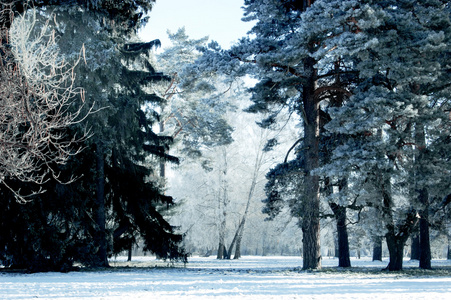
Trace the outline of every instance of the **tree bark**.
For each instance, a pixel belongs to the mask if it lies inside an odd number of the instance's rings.
[[[423,209],[420,213],[419,227],[420,231],[419,240],[420,253],[419,262],[419,267],[423,269],[431,269],[431,252],[429,232],[428,213],[428,194],[426,189],[422,189],[420,192],[420,201],[423,205]]]
[[[390,271],[398,271],[402,270],[403,262],[403,252],[405,244],[417,222],[416,212],[412,210],[406,213],[406,217],[398,224],[395,223],[393,215],[393,206],[392,191],[390,177],[386,174],[382,174],[382,181],[380,186],[382,197],[382,213],[385,220],[387,232],[385,236],[389,253],[389,263],[386,269]]]
[[[411,239],[411,260],[419,260],[420,258],[420,240],[418,232],[418,229],[415,229],[415,232],[412,234]]]
[[[389,264],[386,268],[390,271],[401,271],[403,267],[403,253],[405,242],[407,239],[406,238],[401,236],[401,237],[397,236],[393,233],[389,233],[386,235],[386,239],[389,252],[390,259]]]
[[[412,211],[407,213],[405,221],[403,220],[401,225],[397,226],[397,232],[395,232],[395,227],[393,223],[387,226],[388,231],[386,235],[386,240],[389,252],[390,260],[389,264],[386,268],[390,271],[398,271],[402,270],[403,262],[403,252],[405,244],[410,235],[412,230],[416,226],[417,217],[415,211]]]
[[[420,216],[419,225],[419,247],[420,245],[419,267],[423,269],[431,269],[431,252],[429,232],[429,198],[428,191],[426,187],[418,186],[418,183],[416,183],[416,189],[418,192],[419,201],[421,208],[419,211]],[[426,141],[424,128],[425,127],[419,124],[416,124],[415,129],[415,141],[417,149],[415,164],[415,168],[416,172],[415,176],[418,182],[421,174],[422,164],[426,149]]]
[[[373,255],[372,260],[375,261],[382,261],[382,237],[375,237],[375,239],[373,243]]]
[[[104,166],[104,154],[102,142],[96,142],[96,169],[97,173],[96,188],[96,196],[95,219],[97,227],[94,237],[94,242],[98,250],[97,249],[95,260],[92,264],[96,267],[107,267],[109,266],[107,254],[106,227],[105,207],[104,190],[105,181]]]
[[[228,197],[228,188],[227,173],[228,169],[227,160],[227,152],[226,148],[222,148],[222,154],[224,162],[223,170],[220,170],[220,189],[218,203],[218,209],[220,222],[219,225],[219,243],[218,248],[217,259],[223,259],[228,257],[228,253],[227,249],[225,245],[226,225],[227,213],[227,208],[229,200]]]
[[[220,241],[218,246],[217,259],[227,259],[228,255],[228,253],[225,245],[224,242],[222,242]]]
[[[242,240],[244,225],[243,228],[239,234],[237,239],[235,251],[234,259],[238,259],[241,258],[241,240]]]
[[[127,261],[131,261],[132,260],[132,256],[133,244],[130,244],[128,251],[128,256]]]
[[[162,159],[159,164],[160,165],[159,176],[164,179],[166,175],[166,164],[164,160]],[[164,121],[160,121],[159,126],[159,130],[160,134],[164,132],[165,128],[165,124]]]
[[[303,238],[303,269],[321,269],[320,237],[319,206],[319,177],[310,173],[319,166],[319,115],[318,102],[314,95],[317,77],[317,71],[314,67],[316,63],[314,59],[309,57],[304,60],[304,70],[308,77],[303,87],[302,99],[303,101],[304,127],[305,168],[305,175],[303,189],[302,226]]]
[[[346,207],[340,206],[334,203],[329,203],[331,208],[334,213],[336,220],[337,234],[338,242],[337,240],[338,246],[338,252],[339,266],[344,268],[351,267],[349,246],[348,239],[348,235],[346,221]]]
[[[224,258],[229,259],[230,259],[232,254],[233,248],[235,245],[237,241],[239,233],[240,233],[242,226],[243,224],[244,226],[243,219],[238,226],[234,236],[228,250],[227,257]]]

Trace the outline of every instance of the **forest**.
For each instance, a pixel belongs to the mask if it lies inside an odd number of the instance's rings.
[[[351,268],[351,257],[370,256],[374,262],[388,257],[387,271],[401,271],[405,256],[418,261],[418,268],[431,269],[432,258],[451,258],[451,45],[450,1],[440,0],[359,0],[243,0],[243,21],[255,24],[250,32],[226,50],[209,38],[192,39],[184,28],[168,33],[172,45],[163,48],[159,40],[141,41],[137,34],[152,14],[153,0],[2,0],[0,8],[0,249],[0,268],[16,270],[67,272],[81,267],[108,268],[113,257],[151,254],[164,261],[189,263],[191,255],[213,256],[220,260],[239,259],[245,255],[300,256],[303,270],[321,270],[323,257],[337,257],[337,267]]]

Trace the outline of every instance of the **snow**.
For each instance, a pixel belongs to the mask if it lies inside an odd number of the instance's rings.
[[[433,266],[446,266],[442,271],[414,271],[418,265],[417,261],[405,260],[405,272],[380,272],[387,265],[387,261],[373,262],[368,258],[352,259],[353,268],[349,270],[338,270],[336,259],[323,259],[324,271],[302,271],[299,266],[303,263],[299,257],[266,257],[246,256],[239,260],[221,261],[214,258],[192,257],[187,265],[177,264],[167,267],[168,264],[151,257],[135,257],[132,262],[126,262],[122,256],[111,261],[112,269],[103,271],[85,271],[65,273],[39,273],[31,274],[0,272],[0,299],[75,299],[79,300],[88,299],[217,299],[257,299],[261,300],[272,299],[282,300],[291,299],[451,299],[450,261],[442,260],[433,260]]]

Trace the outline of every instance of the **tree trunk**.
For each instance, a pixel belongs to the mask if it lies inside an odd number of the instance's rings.
[[[382,261],[382,237],[375,237],[375,239],[373,245],[373,255],[372,260],[375,261]]]
[[[130,244],[130,246],[128,250],[128,256],[127,261],[131,261],[132,260],[132,256],[133,244]]]
[[[227,259],[228,255],[228,253],[225,245],[224,242],[222,242],[220,241],[218,246],[217,259]]]
[[[420,258],[420,240],[418,232],[418,229],[416,228],[414,233],[412,234],[411,239],[411,260],[419,260]]]
[[[340,206],[334,203],[329,203],[330,206],[335,215],[336,221],[338,244],[338,249],[339,267],[351,267],[350,256],[349,248],[348,237],[346,222],[346,207]]]
[[[223,168],[220,172],[219,176],[220,180],[220,188],[218,200],[219,226],[219,243],[217,257],[219,259],[224,259],[228,257],[227,249],[225,243],[226,229],[227,211],[228,201],[229,203],[228,194],[228,188],[227,173],[228,169],[227,158],[227,151],[224,146],[222,149],[223,162],[224,162]]]
[[[448,240],[448,245],[447,256],[447,260],[451,260],[451,245],[450,245]]]
[[[398,271],[402,270],[403,260],[403,252],[405,244],[417,222],[417,214],[413,209],[407,212],[405,219],[395,223],[393,215],[393,204],[391,183],[390,178],[387,174],[383,174],[380,188],[381,190],[383,204],[382,209],[383,218],[385,219],[387,232],[385,236],[389,252],[390,261],[386,269],[390,271]]]
[[[317,61],[310,57],[305,59],[304,64],[304,69],[308,77],[303,87],[302,99],[303,101],[304,127],[305,174],[303,188],[302,228],[303,236],[303,269],[321,269],[320,237],[319,206],[319,177],[310,173],[319,166],[319,115],[318,102],[314,95],[317,77],[317,71],[314,67]]]
[[[97,142],[96,147],[96,169],[97,173],[96,188],[96,196],[95,219],[97,227],[94,237],[94,242],[98,250],[97,249],[95,260],[96,261],[92,264],[96,267],[109,267],[107,252],[106,226],[104,190],[105,181],[104,166],[104,154],[103,147],[101,142]]]
[[[159,164],[160,166],[159,176],[164,179],[166,175],[166,164],[164,160],[162,159]],[[164,121],[160,121],[159,126],[159,131],[161,135],[163,133],[165,129],[165,125]]]
[[[429,216],[428,211],[429,207],[428,202],[428,194],[427,189],[423,188],[420,192],[419,198],[423,206],[423,208],[420,213],[419,228],[420,233],[419,236],[419,246],[420,252],[419,263],[419,267],[423,269],[431,269],[431,251],[429,231],[429,225],[428,218]]]
[[[421,208],[419,212],[420,216],[419,225],[419,244],[420,248],[419,267],[423,269],[431,269],[431,252],[429,232],[429,198],[428,191],[425,187],[415,186],[418,192],[419,202],[421,204]],[[416,124],[415,129],[415,142],[417,146],[417,152],[415,164],[416,166],[416,177],[421,177],[421,171],[423,159],[426,149],[426,141],[424,129],[424,126]],[[419,178],[417,179],[419,182]]]
[[[338,255],[339,263],[339,267],[351,267],[349,245],[347,228],[346,221],[346,207],[344,207],[332,202],[329,202],[329,206],[334,214],[336,220],[337,238],[336,245],[338,249],[335,254]],[[333,187],[331,183],[329,178],[325,178],[326,190],[329,196],[333,194]],[[347,184],[347,180],[342,178],[339,182],[339,188],[341,192],[346,188]]]
[[[236,245],[234,259],[238,259],[241,258],[241,247],[242,233],[240,233],[237,240]]]
[[[396,236],[393,232],[391,233],[387,233],[386,238],[386,240],[389,252],[389,264],[386,269],[390,271],[401,271],[403,266],[403,252],[406,239],[407,238]]]

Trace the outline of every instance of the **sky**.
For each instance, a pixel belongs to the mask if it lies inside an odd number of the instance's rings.
[[[200,38],[208,35],[211,40],[217,41],[224,48],[229,48],[235,41],[244,36],[252,28],[252,23],[245,22],[241,21],[244,12],[242,8],[244,0],[157,0],[149,16],[149,23],[139,32],[140,38],[144,41],[148,41],[156,39],[160,39],[163,48],[168,47],[170,42],[167,37],[167,29],[174,33],[180,28],[185,26],[186,32],[191,38]]]

